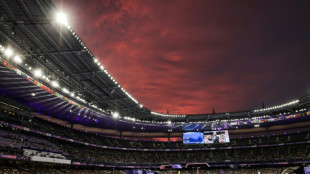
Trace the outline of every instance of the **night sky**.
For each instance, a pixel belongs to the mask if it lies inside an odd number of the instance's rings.
[[[126,1],[94,0],[53,0],[58,9],[67,13],[71,25],[92,52],[119,83],[133,96],[146,107],[154,111],[166,113],[168,108],[171,114],[204,113],[211,113],[214,106],[216,112],[225,112],[260,108],[263,101],[267,107],[296,99],[310,92],[310,0],[286,1],[282,0],[278,1],[248,0],[241,1],[174,0],[130,0]]]

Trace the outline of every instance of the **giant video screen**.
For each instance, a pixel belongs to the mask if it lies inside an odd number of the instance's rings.
[[[203,144],[204,142],[204,134],[201,132],[185,132],[187,133],[183,133],[183,143],[186,144]]]
[[[230,143],[230,140],[228,130],[221,130],[217,131],[205,131],[204,134],[204,143],[207,144],[213,144],[226,143]]]

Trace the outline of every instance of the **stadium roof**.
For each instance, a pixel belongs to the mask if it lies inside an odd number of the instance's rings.
[[[5,46],[11,47],[15,51],[20,53],[23,59],[23,65],[27,63],[28,67],[32,67],[32,70],[36,69],[40,69],[44,75],[50,79],[57,80],[60,84],[61,88],[65,88],[75,95],[84,99],[87,103],[91,103],[101,108],[122,113],[126,113],[128,116],[133,115],[137,117],[144,117],[150,115],[150,111],[134,100],[131,96],[126,94],[123,88],[117,83],[92,54],[79,38],[72,28],[57,21],[57,10],[51,1],[37,1],[3,1],[1,4],[2,17],[1,22],[2,23],[1,30],[1,43]],[[24,66],[18,65],[25,71],[32,72]]]

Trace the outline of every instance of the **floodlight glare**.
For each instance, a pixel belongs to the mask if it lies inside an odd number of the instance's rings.
[[[34,70],[34,75],[37,77],[41,77],[42,76],[42,72],[41,69],[38,69]]]
[[[57,22],[58,22],[64,25],[68,26],[68,23],[66,14],[65,14],[61,12],[59,12],[58,14],[57,12],[56,18]]]
[[[21,63],[22,61],[20,57],[20,55],[19,57],[18,55],[14,57],[14,61],[17,63]]]
[[[119,113],[117,112],[113,112],[112,115],[114,118],[118,118],[119,117]]]
[[[9,48],[8,47],[5,51],[5,55],[8,57],[11,57],[13,54],[13,50]]]
[[[69,91],[65,88],[63,88],[63,92],[65,93],[69,93]]]
[[[52,84],[52,86],[57,87],[59,87],[59,85],[57,81],[53,81]]]

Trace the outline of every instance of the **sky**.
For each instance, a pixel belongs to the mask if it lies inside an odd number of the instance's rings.
[[[288,102],[310,93],[310,0],[290,1],[239,0],[233,1],[221,0],[217,1],[209,0],[102,0],[52,0],[59,10],[67,13],[70,24],[91,51],[100,61],[112,76],[135,98],[147,108],[153,111],[174,114],[188,114],[211,113],[213,108],[218,112],[229,112],[261,108],[264,101],[266,107]]]

